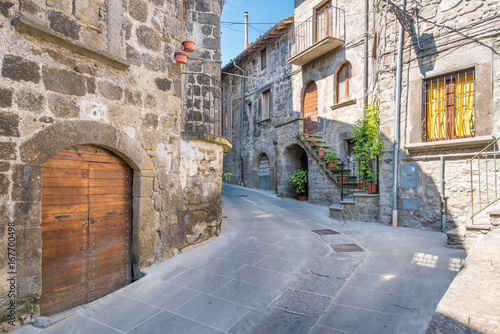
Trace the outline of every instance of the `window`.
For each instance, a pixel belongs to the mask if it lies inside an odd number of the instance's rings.
[[[319,41],[328,36],[332,36],[332,8],[330,1],[325,4],[316,10],[315,18],[316,24],[316,37],[315,42]]]
[[[351,67],[350,63],[347,62],[341,67],[337,74],[337,103],[343,102],[348,100],[349,98],[349,83],[351,75]]]
[[[475,75],[474,68],[462,71],[453,73],[425,80],[424,87],[424,91],[425,101],[424,106],[425,112],[423,124],[424,128],[423,135],[425,141],[432,141],[472,137],[475,135]]]
[[[270,90],[269,90],[262,92],[262,112],[261,119],[264,120],[270,118],[270,112],[269,114],[270,108]]]
[[[265,48],[262,52],[261,50],[261,69],[265,69],[267,65],[267,52]]]

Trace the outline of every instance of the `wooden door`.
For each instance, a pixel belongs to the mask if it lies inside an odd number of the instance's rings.
[[[132,196],[132,170],[120,157],[104,149],[88,145],[84,145],[59,152],[42,166],[42,293],[40,305],[42,315],[51,315],[94,300],[122,287],[131,281],[130,246],[131,242]]]
[[[317,134],[317,120],[318,116],[317,105],[317,87],[315,81],[309,83],[305,90],[304,97],[303,101],[304,101],[303,111],[304,115],[304,133],[311,134]]]
[[[260,158],[259,163],[259,189],[267,190],[271,190],[270,173],[270,166],[268,157],[265,154]]]

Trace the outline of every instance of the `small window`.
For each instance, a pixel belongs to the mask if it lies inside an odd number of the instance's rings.
[[[262,52],[261,50],[261,69],[265,69],[267,65],[267,52],[265,48]]]
[[[453,139],[471,137],[475,137],[475,75],[474,68],[424,80],[424,95],[425,99],[424,106],[425,112],[423,124],[424,128],[423,134],[425,141],[432,141]]]
[[[349,83],[351,75],[351,67],[350,63],[347,62],[341,67],[337,74],[337,103],[343,102],[349,100],[350,95],[349,88]]]
[[[269,114],[270,108],[270,90],[269,90],[262,92],[262,111],[261,120],[264,120],[270,118],[270,112]]]

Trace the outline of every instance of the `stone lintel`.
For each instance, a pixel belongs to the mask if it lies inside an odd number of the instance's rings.
[[[418,143],[408,144],[403,147],[410,152],[427,151],[437,150],[444,149],[455,149],[466,148],[479,147],[483,148],[495,140],[495,136],[491,135],[482,136],[467,138],[438,141]]]
[[[347,106],[356,104],[356,99],[350,99],[336,104],[330,107],[333,110],[341,108]]]
[[[197,140],[215,144],[220,145],[223,147],[224,153],[226,153],[230,151],[232,147],[232,145],[231,141],[227,138],[209,134],[203,133],[193,133],[183,132],[181,135],[182,140],[187,141]]]
[[[83,56],[85,56],[102,62],[121,70],[125,70],[130,66],[130,62],[127,60],[104,51],[98,50],[90,47],[80,42],[71,39],[35,21],[22,16],[21,16],[14,19],[13,21],[16,31],[30,35],[42,40],[56,44]]]

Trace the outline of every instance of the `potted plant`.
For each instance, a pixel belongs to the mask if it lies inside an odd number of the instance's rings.
[[[365,117],[357,120],[353,129],[352,134],[354,142],[354,158],[358,165],[357,172],[361,184],[365,187],[369,184],[372,184],[373,180],[377,177],[377,171],[374,170],[373,165],[381,156],[383,152],[383,144],[379,130],[380,121],[378,113],[379,109],[378,102],[365,105]]]
[[[338,163],[339,159],[336,152],[331,147],[329,150],[325,152],[324,158],[328,165],[326,166],[329,168],[336,168],[338,171]]]
[[[320,145],[319,143],[318,152],[319,157],[324,157],[325,153],[325,149],[322,143]]]
[[[302,169],[299,169],[294,171],[294,173],[290,174],[288,178],[288,180],[292,189],[292,190],[296,192],[299,200],[306,201],[307,199],[307,181],[308,183],[307,171],[306,171]]]

